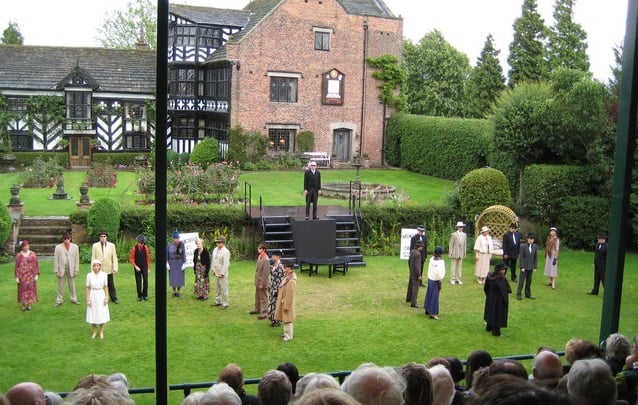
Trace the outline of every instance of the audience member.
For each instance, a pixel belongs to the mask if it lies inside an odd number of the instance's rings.
[[[296,392],[293,397],[298,400],[306,393],[319,389],[328,388],[340,389],[340,386],[338,382],[335,378],[328,374],[320,374],[311,372],[306,374],[298,381],[297,386]]]
[[[480,396],[476,397],[471,403],[473,405],[545,405],[549,404],[556,405],[571,405],[571,402],[567,396],[558,391],[550,391],[508,374],[499,374],[488,377],[484,385],[485,389]]]
[[[574,403],[581,405],[612,405],[616,403],[617,393],[616,384],[614,379],[608,366],[602,359],[593,358],[574,361],[570,370],[567,385],[568,392]]]
[[[405,384],[403,380],[393,369],[387,368],[382,368],[372,363],[364,363],[351,373],[342,385],[342,390],[364,405],[395,405],[403,403],[403,395]]]
[[[104,375],[94,374],[90,374],[83,377],[78,381],[72,391],[82,388],[90,388],[94,386],[103,387],[108,387],[110,384],[108,380],[108,376]]]
[[[107,378],[108,383],[115,388],[121,393],[126,396],[129,396],[129,390],[131,387],[128,379],[125,374],[117,372],[119,373],[110,374]]]
[[[633,368],[633,364],[638,361],[638,334],[636,334],[633,339],[633,344],[632,342],[633,350],[630,355],[627,356],[625,360],[625,364],[626,368],[630,369]]]
[[[199,405],[241,405],[242,401],[237,394],[229,385],[224,382],[220,382],[211,386],[207,392],[199,398]]]
[[[630,340],[625,336],[617,333],[613,333],[606,339],[605,348],[606,355],[605,360],[614,376],[620,372],[625,365],[626,358],[631,354],[632,350]]]
[[[63,398],[58,394],[54,392],[50,391],[46,391],[45,394],[46,405],[62,405],[64,402]],[[0,405],[3,405],[1,400]]]
[[[487,367],[493,363],[493,360],[491,356],[487,351],[481,350],[478,350],[471,352],[466,361],[465,376],[466,390],[470,390],[472,388],[473,378],[473,374],[479,369],[483,367]]]
[[[6,396],[11,405],[44,405],[46,402],[44,390],[42,388],[39,384],[32,382],[23,382],[15,385],[7,391]]]
[[[558,355],[557,354],[547,350],[542,350],[535,355],[532,371],[532,376],[531,380],[536,384],[548,388],[556,388],[563,373],[563,366]]]
[[[122,394],[116,389],[109,385],[104,387],[96,385],[88,388],[79,388],[71,392],[65,399],[65,404],[72,405],[129,405],[134,404],[134,401],[129,397]]]
[[[565,359],[571,366],[576,360],[598,358],[603,359],[603,353],[599,346],[592,342],[577,338],[572,338],[566,343],[565,350]]]
[[[406,385],[403,396],[406,405],[425,405],[433,403],[433,386],[431,374],[426,366],[412,362],[402,366],[402,376],[405,381]]]
[[[193,392],[187,396],[180,404],[181,405],[199,405],[201,397],[206,393],[203,392]]]
[[[455,395],[453,400],[452,405],[460,405],[464,404],[464,400],[463,395],[465,388],[461,383],[465,377],[464,369],[461,360],[456,357],[452,356],[448,356],[444,358],[446,359],[450,365],[449,370],[454,382],[455,386]]]
[[[277,370],[269,370],[264,375],[258,385],[258,397],[263,405],[287,405],[292,396],[292,387],[290,381],[284,372]]]
[[[430,368],[438,364],[441,364],[445,366],[448,370],[452,370],[449,362],[446,358],[437,356],[435,356],[427,361],[424,365],[428,368]]]
[[[512,359],[500,359],[495,361],[489,366],[481,368],[474,373],[472,388],[474,395],[480,397],[487,388],[487,382],[489,378],[494,375],[505,374],[511,375],[524,381],[528,380],[527,372],[523,365],[519,361]]]
[[[296,392],[296,385],[299,379],[299,372],[297,368],[294,364],[289,362],[284,362],[286,363],[279,364],[276,369],[285,373],[291,383],[292,389],[292,393],[295,394]]]
[[[259,399],[256,396],[247,394],[244,389],[244,373],[240,366],[232,363],[225,366],[221,371],[218,378],[218,382],[223,382],[229,385],[237,394],[241,400],[243,405],[260,405]]]
[[[311,391],[302,396],[294,405],[360,405],[362,404],[344,392],[338,389],[326,388]]]
[[[455,393],[454,383],[450,373],[446,367],[440,364],[439,364],[429,369],[432,378],[433,394],[433,398],[432,405],[448,405],[452,403]]]
[[[4,394],[0,393],[0,405],[11,405],[8,398]]]

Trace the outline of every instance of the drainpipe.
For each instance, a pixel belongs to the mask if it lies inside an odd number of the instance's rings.
[[[367,60],[368,34],[368,22],[366,19],[363,23],[363,47],[362,70],[362,89],[361,110],[360,123],[359,148],[359,157],[363,152],[363,142],[365,123],[365,109],[366,95],[367,73],[367,65],[366,58]]]

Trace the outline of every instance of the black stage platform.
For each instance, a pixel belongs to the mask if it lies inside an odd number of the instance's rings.
[[[305,205],[301,206],[267,206],[263,207],[263,216],[288,216],[302,221],[305,217]],[[348,215],[350,214],[347,207],[338,206],[322,205],[319,203],[317,207],[317,214],[319,219],[333,215]],[[258,220],[261,216],[259,206],[252,206],[250,209],[250,216],[252,220]]]

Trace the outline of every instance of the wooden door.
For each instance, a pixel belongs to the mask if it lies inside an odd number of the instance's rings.
[[[80,168],[89,167],[91,163],[91,153],[90,136],[69,136],[69,163],[72,168]]]
[[[332,155],[338,159],[342,161],[346,162],[350,160],[351,141],[351,130],[343,128],[339,129],[335,129],[333,132],[333,142]]]

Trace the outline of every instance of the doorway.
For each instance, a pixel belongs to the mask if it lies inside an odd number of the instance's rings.
[[[352,130],[345,128],[340,128],[333,131],[333,139],[332,156],[335,158],[345,162],[350,161],[351,155]]]
[[[90,144],[91,136],[77,136],[69,135],[68,139],[69,141],[69,164],[71,168],[85,168],[91,166],[91,146]]]

